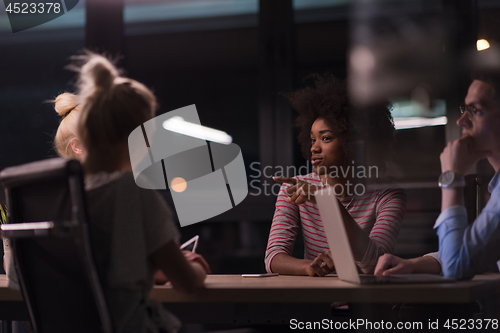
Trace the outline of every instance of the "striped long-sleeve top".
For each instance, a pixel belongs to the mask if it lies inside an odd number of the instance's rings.
[[[367,187],[364,194],[359,196],[340,198],[340,202],[347,207],[348,212],[361,228],[369,234],[370,241],[362,261],[356,263],[364,273],[373,273],[379,256],[393,251],[406,207],[406,195],[403,189],[392,186],[380,186],[376,188]],[[282,252],[291,256],[299,227],[302,226],[304,242],[304,258],[313,260],[321,253],[329,250],[328,244],[317,205],[309,202],[298,205],[294,203],[287,203],[284,190],[291,185],[283,184],[278,195],[276,206],[267,246],[265,260],[266,271],[271,272],[271,262],[276,255]],[[312,173],[304,176],[296,176],[300,179],[323,188],[319,175]]]

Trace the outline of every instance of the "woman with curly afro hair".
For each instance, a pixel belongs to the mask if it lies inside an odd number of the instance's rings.
[[[299,138],[305,158],[311,161],[315,173],[288,178],[284,177],[274,177],[276,181],[283,183],[279,192],[267,247],[265,261],[267,271],[283,274],[298,275],[323,276],[332,272],[334,267],[320,216],[314,197],[315,190],[327,186],[331,186],[342,206],[346,229],[358,267],[365,273],[373,273],[378,257],[393,251],[406,207],[406,196],[403,190],[393,185],[374,185],[365,186],[366,180],[379,177],[379,169],[383,172],[386,159],[394,137],[395,129],[388,105],[380,105],[367,109],[361,109],[354,106],[348,98],[346,84],[336,79],[330,74],[323,75],[313,74],[308,77],[314,80],[314,85],[284,95],[299,114],[296,120],[296,125],[299,129]],[[304,256],[302,260],[291,256],[299,227],[302,227],[304,240]],[[363,141],[366,148],[365,162],[356,157],[354,145]]]

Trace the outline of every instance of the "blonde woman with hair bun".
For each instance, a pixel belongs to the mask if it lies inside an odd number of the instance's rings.
[[[139,188],[134,182],[128,150],[128,136],[134,129],[154,117],[157,106],[155,96],[146,86],[134,80],[121,76],[113,64],[106,58],[95,54],[83,56],[84,64],[79,70],[78,91],[80,110],[76,133],[83,147],[83,165],[85,173],[85,185],[89,205],[91,238],[97,269],[104,288],[116,332],[177,332],[181,322],[158,303],[149,299],[149,293],[153,285],[153,278],[157,269],[163,272],[164,283],[169,280],[175,289],[190,293],[202,287],[210,268],[201,255],[190,252],[182,252],[179,248],[180,234],[172,218],[171,211],[157,191]]]
[[[81,159],[82,155],[82,148],[79,140],[77,137],[76,132],[77,124],[80,112],[80,108],[78,105],[78,98],[76,95],[69,93],[62,93],[56,97],[54,101],[55,105],[55,110],[62,118],[56,133],[54,141],[54,148],[59,155],[63,157],[77,159]]]

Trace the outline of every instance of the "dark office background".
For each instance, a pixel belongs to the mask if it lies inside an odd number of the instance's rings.
[[[125,0],[121,8],[120,1],[96,0],[81,0],[76,8],[60,18],[39,27],[13,34],[2,3],[0,9],[0,170],[6,167],[56,156],[51,144],[59,121],[50,101],[61,92],[74,91],[74,74],[66,69],[72,55],[79,54],[86,47],[120,57],[119,63],[127,75],[146,84],[158,97],[161,113],[195,103],[202,125],[226,131],[241,148],[249,178],[256,173],[249,168],[252,161],[272,166],[305,165],[291,124],[295,115],[277,93],[301,87],[306,74],[330,72],[343,80],[347,74],[347,54],[350,43],[350,1],[330,0],[260,0],[179,1],[175,0]],[[405,256],[413,256],[437,250],[436,236],[431,227],[439,212],[439,192],[435,183],[440,172],[439,155],[447,139],[460,134],[454,128],[455,110],[448,109],[449,125],[401,130],[397,132],[394,157],[388,175],[407,189],[408,209],[395,253]],[[264,272],[263,259],[274,208],[275,196],[249,196],[237,208],[204,222],[182,228],[183,240],[200,233],[199,250],[211,265],[214,274]],[[482,0],[477,2],[477,38],[486,38],[492,46],[500,43],[500,2]],[[296,255],[301,255],[302,244],[300,237],[295,248]],[[464,9],[475,1],[457,1]],[[479,167],[482,174],[492,175],[487,167]],[[167,190],[163,195],[170,201]]]

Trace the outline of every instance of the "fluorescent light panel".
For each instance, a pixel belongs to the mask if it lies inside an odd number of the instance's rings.
[[[163,122],[163,128],[170,131],[185,135],[204,140],[211,141],[223,144],[230,144],[232,141],[232,137],[225,132],[207,127],[197,124],[185,121],[182,117],[175,116]]]
[[[35,230],[50,229],[54,226],[53,222],[31,222],[29,223],[20,223],[2,224],[1,227],[2,230]]]
[[[395,126],[397,130],[404,129],[417,128],[430,126],[447,125],[447,119],[446,115],[441,117],[431,118],[418,117],[398,118],[394,118]]]

